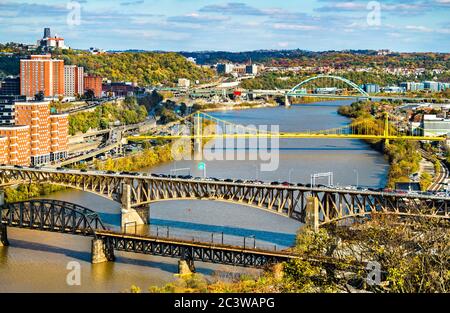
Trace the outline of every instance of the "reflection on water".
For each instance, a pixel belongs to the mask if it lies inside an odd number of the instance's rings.
[[[136,254],[116,253],[116,262],[92,265],[90,261],[90,238],[15,229],[8,229],[11,247],[0,247],[0,292],[14,291],[71,292],[98,292],[127,290],[133,284],[145,289],[152,285],[160,285],[173,279],[177,269],[177,260]],[[334,171],[335,184],[355,184],[357,174],[361,185],[374,186],[383,186],[386,180],[387,164],[382,155],[363,142],[354,140],[280,140],[280,166],[273,172],[260,172],[258,161],[206,161],[207,175],[213,177],[286,181],[290,174],[292,182],[309,182],[311,173]],[[258,246],[270,248],[276,245],[278,249],[294,244],[296,230],[301,226],[299,222],[255,208],[217,201],[183,200],[150,204],[150,225],[138,228],[138,232],[165,232],[164,228],[169,227],[170,235],[219,242],[222,231],[226,242],[242,244],[243,238],[254,235]],[[336,113],[337,103],[327,103],[275,108],[220,112],[212,113],[217,117],[240,124],[269,125],[280,124],[280,131],[298,131],[308,129],[325,129],[339,127],[347,124],[349,120]],[[73,202],[98,211],[104,222],[115,228],[120,224],[120,209],[119,204],[97,196],[79,191],[53,193],[52,198]],[[189,167],[193,176],[203,175],[197,168],[197,161],[179,161],[145,170],[153,172],[168,173],[171,169]],[[82,286],[70,286],[66,285],[67,265],[71,261],[80,262],[82,273]],[[200,273],[211,275],[213,271],[243,271],[231,267],[200,263],[195,265]]]

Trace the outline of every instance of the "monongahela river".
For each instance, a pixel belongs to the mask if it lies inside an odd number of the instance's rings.
[[[90,261],[90,238],[8,228],[8,233],[11,246],[0,248],[0,292],[117,292],[128,290],[133,283],[144,290],[153,285],[161,285],[174,279],[174,275],[177,271],[177,260],[173,259],[126,253],[116,253],[116,262],[92,265]],[[304,139],[300,140],[282,139],[279,145],[279,165],[274,171],[261,171],[260,164],[269,161],[234,160],[216,161],[205,161],[207,176],[222,178],[258,179],[268,181],[287,181],[291,175],[291,181],[309,183],[311,173],[334,172],[334,185],[358,184],[368,186],[384,186],[388,169],[388,163],[381,154],[373,150],[364,142],[357,140],[336,140],[332,139],[316,140]],[[211,233],[216,233],[214,239],[218,241],[223,231],[225,243],[242,244],[244,236],[252,246],[254,240],[249,237],[255,235],[257,246],[271,248],[276,245],[278,249],[294,244],[296,230],[302,225],[293,220],[253,208],[214,201],[166,201],[150,205],[150,225],[138,231],[156,231],[165,234],[168,226],[171,236],[195,237],[204,240],[211,240]],[[337,114],[338,106],[350,102],[340,101],[296,106],[217,112],[211,114],[217,117],[241,125],[279,125],[280,131],[288,132],[336,128],[347,125],[350,120]],[[53,194],[47,197],[70,201],[98,211],[104,221],[112,225],[119,225],[119,204],[91,194],[71,190]],[[190,168],[192,176],[203,176],[203,171],[197,169],[198,161],[177,161],[144,171],[159,173],[168,173],[173,169]],[[196,263],[197,271],[210,276],[214,271],[225,272],[252,272],[252,270],[217,265]],[[66,283],[67,263],[77,261],[81,266],[81,286],[71,286]],[[226,152],[233,153],[239,150],[230,148]]]

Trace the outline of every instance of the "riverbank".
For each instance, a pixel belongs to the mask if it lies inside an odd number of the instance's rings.
[[[365,140],[372,148],[383,153],[389,162],[389,172],[386,188],[395,188],[396,182],[410,182],[409,175],[420,171],[420,162],[422,157],[419,151],[419,143],[403,140],[390,141],[387,145],[381,140]],[[372,114],[380,103],[375,102],[366,101],[364,102],[357,102],[353,103],[349,106],[340,106],[337,113],[353,119],[351,125],[359,132],[363,133],[365,131],[359,127],[362,125],[370,125],[370,130],[374,133],[381,135],[383,131],[383,115],[373,116]],[[420,178],[421,189],[426,190],[431,183],[431,180],[428,173],[423,173]],[[394,128],[391,124],[390,128]]]

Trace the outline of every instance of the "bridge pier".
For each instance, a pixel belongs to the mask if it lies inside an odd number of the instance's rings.
[[[0,222],[0,247],[7,246],[9,246],[9,242],[7,236],[7,226]]]
[[[287,95],[285,95],[285,105],[286,107],[290,107],[291,103],[290,105],[289,96]]]
[[[196,272],[194,262],[192,259],[186,259],[188,260],[182,259],[178,261],[178,274],[183,275],[192,274]]]
[[[305,225],[316,232],[319,230],[319,201],[317,197],[315,196],[310,196],[307,198],[306,215]]]
[[[92,264],[96,264],[110,261],[114,261],[115,257],[114,256],[114,249],[112,243],[107,239],[93,239],[92,241],[91,252],[91,260]]]
[[[121,201],[122,205],[121,210],[121,228],[124,229],[130,224],[134,224],[135,226],[140,225],[148,224],[149,214],[149,205],[143,205],[139,207],[132,208],[131,203],[131,185],[127,182],[122,183],[122,184],[122,192]]]

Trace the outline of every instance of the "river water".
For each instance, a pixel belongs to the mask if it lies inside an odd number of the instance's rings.
[[[118,292],[127,290],[134,284],[144,289],[154,285],[161,285],[176,278],[172,275],[177,272],[177,260],[136,254],[116,253],[117,259],[114,263],[90,265],[90,239],[65,235],[8,228],[11,246],[0,248],[0,292],[20,291],[25,292]],[[333,172],[334,184],[347,185],[384,186],[388,169],[388,163],[381,154],[373,150],[362,141],[325,139],[321,140],[305,140],[281,139],[279,145],[279,165],[273,171],[262,171],[259,164],[268,162],[244,160],[205,161],[207,177],[257,179],[268,181],[287,181],[289,176],[292,182],[309,183],[311,173]],[[293,245],[300,222],[253,208],[215,201],[166,201],[150,205],[150,226],[139,228],[139,232],[157,231],[163,236],[168,235],[220,242],[223,234],[224,242],[242,245],[245,239],[248,245],[255,245],[268,249],[278,249]],[[277,125],[284,132],[337,128],[348,124],[350,120],[337,114],[338,106],[350,102],[338,101],[294,106],[287,108],[282,107],[218,112],[210,114],[221,119],[244,125]],[[119,205],[111,201],[80,191],[63,191],[47,197],[73,202],[100,212],[102,220],[115,227],[120,224]],[[203,176],[203,170],[198,170],[198,161],[178,161],[143,170],[156,173],[167,173],[176,169],[178,174],[190,172],[194,176]],[[252,270],[197,263],[197,271],[209,277],[214,272],[240,272],[257,273]],[[81,265],[81,285],[67,285],[68,264],[73,260]],[[227,149],[229,153],[237,153],[238,149]]]

